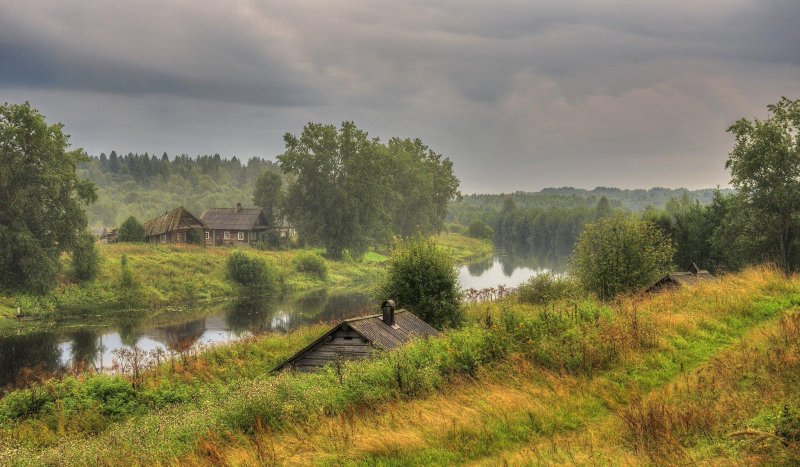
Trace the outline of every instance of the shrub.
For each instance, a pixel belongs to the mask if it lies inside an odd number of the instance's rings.
[[[122,255],[120,261],[120,278],[117,286],[118,302],[123,305],[130,307],[136,306],[142,302],[143,296],[140,284],[129,267],[127,255]]]
[[[202,230],[198,229],[192,229],[187,232],[186,238],[187,244],[199,245],[203,244],[203,239]]]
[[[477,220],[469,225],[469,227],[466,234],[470,237],[480,239],[491,239],[494,234],[493,228],[479,220]]]
[[[517,295],[520,302],[525,303],[542,305],[561,300],[575,299],[580,296],[580,288],[573,279],[561,277],[548,272],[536,275],[532,277],[518,287],[517,291]]]
[[[431,239],[396,240],[383,279],[377,290],[379,300],[393,298],[399,307],[407,308],[429,324],[440,329],[457,326],[463,321],[463,311],[461,305],[461,294],[456,271],[451,257],[444,251],[438,248]]]
[[[327,278],[328,270],[328,266],[325,260],[318,254],[308,252],[299,254],[295,259],[295,267],[298,272],[304,273],[316,276],[322,279]]]
[[[587,225],[579,237],[570,260],[574,274],[585,290],[596,294],[603,300],[609,299],[620,293],[632,292],[643,287],[668,272],[674,252],[674,247],[670,238],[651,222],[628,216],[605,217]]]
[[[74,279],[78,281],[88,281],[94,279],[97,275],[99,271],[99,262],[100,260],[99,253],[95,244],[95,240],[93,236],[86,231],[78,239],[72,253],[72,266]]]
[[[259,258],[251,257],[241,252],[237,251],[228,256],[227,267],[228,277],[233,281],[242,286],[255,289],[262,289],[273,290],[277,289],[281,279],[280,274],[275,266]]]
[[[122,223],[119,228],[117,238],[117,242],[143,242],[145,239],[145,232],[143,226],[135,217],[131,216]]]

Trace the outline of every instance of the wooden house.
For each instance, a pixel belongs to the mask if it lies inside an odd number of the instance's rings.
[[[208,208],[201,214],[200,219],[206,226],[204,237],[206,245],[245,245],[255,241],[261,241],[267,230],[269,222],[262,208],[243,208],[240,202],[233,208]]]
[[[179,207],[145,223],[144,226],[145,236],[148,242],[153,243],[186,243],[189,232],[195,230],[198,236],[202,235],[206,228],[205,224],[190,213],[182,206]]]
[[[348,319],[341,322],[305,348],[273,369],[273,373],[290,367],[300,371],[314,371],[321,368],[327,364],[339,360],[351,360],[368,358],[376,352],[394,349],[416,338],[424,338],[440,335],[437,330],[410,312],[403,309],[395,311],[394,301],[389,300],[383,303],[381,314]]]
[[[663,277],[653,284],[645,289],[645,292],[651,293],[688,286],[694,285],[702,281],[712,280],[714,277],[709,271],[701,269],[693,262],[689,267],[687,271],[683,272],[671,272]]]

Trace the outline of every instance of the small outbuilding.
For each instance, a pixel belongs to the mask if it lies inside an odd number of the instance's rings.
[[[177,208],[147,222],[144,225],[145,236],[148,242],[153,243],[186,243],[188,240],[187,235],[192,231],[197,231],[197,238],[201,237],[202,233],[206,228],[205,224],[193,215],[182,206]]]
[[[368,358],[376,352],[394,349],[407,343],[416,338],[426,338],[440,335],[437,330],[410,312],[403,309],[395,311],[395,304],[391,299],[382,304],[382,314],[347,319],[341,322],[312,343],[276,367],[271,372],[275,372],[290,368],[308,372],[317,370],[329,363],[340,360],[352,360]]]
[[[702,281],[712,280],[714,277],[709,271],[701,269],[693,262],[689,267],[687,271],[683,272],[671,272],[644,290],[648,293],[658,292],[663,290],[674,289],[686,286],[692,286]]]

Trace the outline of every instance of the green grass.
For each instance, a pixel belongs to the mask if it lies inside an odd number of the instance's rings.
[[[321,249],[298,249],[286,251],[262,251],[250,248],[209,248],[185,245],[113,244],[99,246],[101,258],[99,275],[96,280],[83,284],[73,284],[65,276],[56,289],[45,297],[34,297],[21,294],[13,296],[0,296],[0,330],[24,330],[36,325],[18,322],[14,318],[18,305],[27,316],[49,318],[76,310],[111,310],[123,308],[139,308],[155,310],[171,306],[201,305],[240,296],[246,292],[226,278],[226,260],[231,252],[241,250],[252,256],[273,264],[282,279],[279,294],[290,294],[326,288],[360,290],[369,290],[382,271],[386,255],[371,250],[359,261],[334,261],[326,259],[327,271],[325,275],[297,271],[296,260],[299,256],[322,253]],[[452,234],[446,234],[436,238],[438,243],[459,258],[491,254],[492,244]],[[138,286],[134,292],[126,292],[120,288],[121,272],[120,262],[123,255],[127,257],[129,267]],[[64,257],[65,270],[68,270],[68,258]]]
[[[452,464],[479,461],[487,464],[553,462],[647,463],[649,458],[629,444],[617,416],[644,394],[665,392],[655,400],[669,399],[672,385],[710,362],[725,361],[733,346],[764,332],[800,302],[800,281],[758,268],[691,289],[642,299],[625,299],[611,306],[587,302],[578,305],[543,308],[506,301],[470,306],[467,327],[431,341],[421,341],[367,362],[349,363],[339,373],[333,369],[317,374],[265,375],[264,370],[315,337],[320,327],[291,334],[284,343],[274,336],[222,347],[194,357],[179,371],[165,367],[149,375],[136,410],[99,420],[99,432],[87,434],[82,424],[86,414],[73,415],[64,408],[77,406],[73,399],[85,400],[80,384],[65,392],[56,388],[46,394],[65,394],[60,400],[26,416],[0,418],[5,434],[0,437],[0,462],[8,462],[16,457],[41,462],[157,463],[246,465],[275,462],[368,465]],[[176,401],[162,395],[176,393],[189,395]],[[593,444],[590,433],[597,433],[604,445]],[[491,317],[491,327],[485,325],[487,312]],[[17,399],[29,400],[27,393]]]

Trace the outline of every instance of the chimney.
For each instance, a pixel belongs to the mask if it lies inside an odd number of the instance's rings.
[[[392,300],[387,300],[383,302],[381,307],[383,314],[382,319],[386,325],[393,326],[395,323],[395,302]]]
[[[235,208],[235,212],[238,213],[241,211],[242,207],[241,203],[238,203],[238,201]]]

